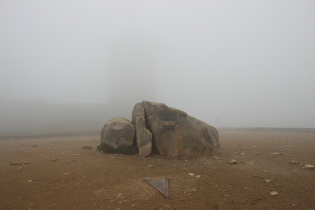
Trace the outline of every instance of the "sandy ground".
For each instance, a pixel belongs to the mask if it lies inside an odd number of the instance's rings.
[[[315,169],[302,168],[307,164],[315,165],[315,132],[294,132],[248,131],[220,131],[220,138],[222,153],[214,157],[180,158],[163,157],[155,155],[145,158],[134,155],[101,154],[96,151],[96,147],[99,143],[99,136],[58,137],[54,138],[28,139],[12,139],[0,140],[0,209],[128,209],[260,209],[315,209]],[[159,179],[165,177],[169,179],[169,198],[165,197],[142,179]],[[231,165],[227,162],[233,159],[237,160],[237,164]],[[279,193],[275,196],[269,195],[273,190]],[[91,146],[93,149],[82,149],[83,146]]]

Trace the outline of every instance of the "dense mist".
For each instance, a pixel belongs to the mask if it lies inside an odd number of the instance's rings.
[[[0,133],[54,131],[97,130],[112,117],[119,116],[130,118],[133,105],[142,100],[157,101],[185,111],[189,114],[215,126],[222,127],[315,127],[315,86],[315,2],[310,0],[294,1],[279,0],[275,1],[145,1],[141,0],[131,1],[89,1],[67,0],[62,1],[22,0],[1,0],[0,8]]]

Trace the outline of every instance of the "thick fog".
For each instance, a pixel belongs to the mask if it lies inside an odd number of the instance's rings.
[[[125,1],[121,0],[95,1],[65,0],[61,1],[25,0],[0,0],[0,98],[1,104],[0,118],[2,130],[9,132],[13,128],[20,129],[40,115],[41,126],[55,118],[55,124],[67,122],[71,124],[71,119],[77,123],[85,121],[94,128],[106,122],[110,117],[123,116],[130,118],[132,108],[135,103],[144,100],[161,102],[173,107],[184,110],[189,114],[217,127],[315,127],[315,2],[311,0],[291,1],[286,0],[266,1],[185,1],[181,0],[161,1]],[[59,124],[54,129],[65,128]]]

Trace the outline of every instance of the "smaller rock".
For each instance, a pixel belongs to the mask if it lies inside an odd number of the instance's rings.
[[[194,176],[194,174],[192,173],[188,173],[189,176]]]
[[[148,167],[147,168],[155,166],[151,164],[146,166]]]
[[[299,161],[292,160],[288,163],[293,164],[299,164]]]
[[[31,180],[26,181],[29,183],[30,183],[33,181]]]
[[[196,175],[196,178],[200,178],[202,176],[200,175]]]
[[[277,196],[279,193],[275,191],[273,191],[269,193],[271,194],[269,195],[273,196]]]
[[[92,149],[92,147],[90,146],[83,146],[82,149]]]
[[[238,163],[237,160],[233,159],[232,159],[228,162],[230,165],[234,165]]]
[[[101,132],[101,144],[97,147],[99,151],[102,151],[106,153],[127,154],[135,154],[138,152],[134,146],[135,129],[134,126],[128,119],[120,117],[119,117],[112,119],[105,124]]]
[[[269,183],[273,180],[267,179],[265,179],[266,184],[267,183]]]
[[[308,169],[315,169],[315,166],[310,164],[307,164],[303,166],[305,167],[303,168]]]
[[[213,159],[218,160],[220,160],[220,157],[216,156],[214,156]]]

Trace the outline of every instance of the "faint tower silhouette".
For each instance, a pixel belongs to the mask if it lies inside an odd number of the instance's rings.
[[[135,39],[125,37],[125,39],[117,41],[111,46],[109,59],[110,57],[109,92],[109,102],[112,112],[116,116],[126,117],[128,120],[131,116],[131,114],[134,104],[143,100],[149,100],[154,101],[155,97],[155,81],[154,76],[156,72],[155,69],[155,54],[154,50],[150,44],[144,42],[143,40]]]

